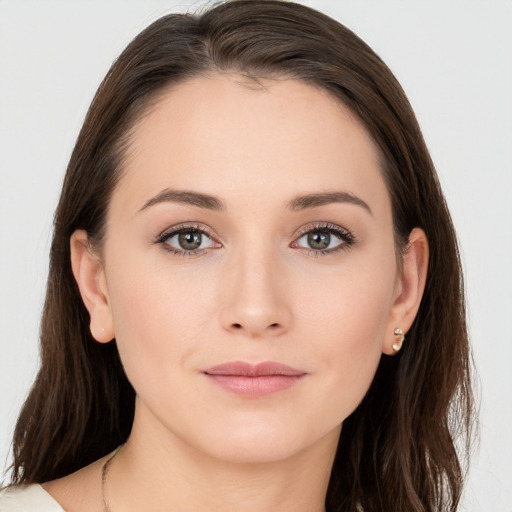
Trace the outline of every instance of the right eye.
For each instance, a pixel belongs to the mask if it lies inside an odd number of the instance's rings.
[[[186,256],[200,253],[207,249],[220,247],[222,245],[217,242],[202,228],[189,226],[179,226],[168,230],[160,236],[158,242],[164,245],[165,249],[175,254]]]

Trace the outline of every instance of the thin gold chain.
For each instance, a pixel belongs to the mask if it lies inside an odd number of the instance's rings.
[[[102,499],[104,507],[104,512],[112,512],[110,507],[105,496],[105,489],[108,472],[110,464],[119,451],[119,448],[114,451],[111,457],[110,456],[102,466],[101,477],[101,487]]]

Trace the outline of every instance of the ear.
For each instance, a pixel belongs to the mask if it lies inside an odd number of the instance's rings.
[[[91,248],[86,231],[82,230],[76,230],[71,237],[70,242],[71,260],[72,270],[83,301],[90,315],[90,328],[92,336],[100,343],[106,343],[114,339],[114,330],[107,285],[103,264],[99,256]]]
[[[404,336],[410,328],[415,318],[419,308],[425,287],[428,266],[429,254],[428,242],[424,230],[415,227],[410,233],[407,247],[403,256],[403,268],[397,282],[394,301],[390,313],[384,341],[383,352],[391,356],[397,352],[393,345],[400,341],[401,336],[395,334],[395,329],[402,329]]]

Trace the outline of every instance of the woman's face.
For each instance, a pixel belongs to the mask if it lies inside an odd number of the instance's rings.
[[[125,370],[138,395],[136,422],[209,455],[236,461],[268,461],[289,456],[339,434],[341,423],[359,404],[370,385],[381,356],[391,345],[395,326],[394,303],[401,289],[395,254],[390,200],[379,167],[376,146],[356,118],[326,92],[296,80],[264,80],[260,86],[234,74],[189,80],[173,88],[136,124],[121,179],[111,199],[102,257],[106,301],[111,321],[106,327],[116,339]]]

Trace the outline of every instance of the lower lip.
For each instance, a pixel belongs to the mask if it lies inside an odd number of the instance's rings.
[[[268,395],[291,388],[302,379],[305,375],[269,375],[252,377],[235,375],[216,375],[206,374],[206,376],[216,384],[226,390],[236,394],[246,396],[259,397]]]

